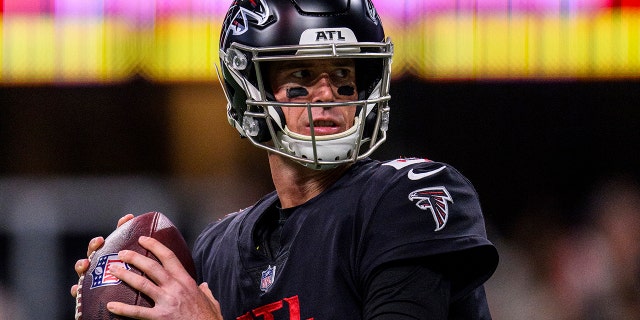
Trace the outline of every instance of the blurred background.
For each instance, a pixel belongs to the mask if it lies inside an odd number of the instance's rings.
[[[474,183],[481,198],[490,236],[502,254],[499,269],[486,285],[494,319],[640,319],[640,0],[373,0],[396,47],[389,140],[373,157],[379,159],[418,156],[453,164]],[[159,210],[175,220],[190,244],[208,222],[247,206],[272,189],[264,152],[241,140],[226,120],[224,98],[215,74],[219,29],[230,0],[0,0],[0,319],[72,319],[75,306],[68,289],[77,279],[72,265],[85,254],[87,242],[96,235],[109,235],[121,215]]]

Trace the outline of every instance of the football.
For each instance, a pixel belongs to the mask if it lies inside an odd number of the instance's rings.
[[[118,265],[137,273],[143,275],[141,271],[137,270],[134,266],[122,262],[118,257],[118,252],[125,249],[132,250],[159,261],[153,254],[138,244],[139,236],[146,236],[154,238],[172,250],[190,275],[195,278],[195,268],[190,249],[180,232],[166,216],[158,212],[150,212],[138,216],[120,226],[106,238],[103,246],[89,257],[90,265],[86,272],[79,279],[78,291],[76,299],[76,320],[129,319],[112,314],[106,309],[106,304],[111,301],[117,301],[133,305],[153,307],[153,300],[113,276],[110,271],[111,267]]]

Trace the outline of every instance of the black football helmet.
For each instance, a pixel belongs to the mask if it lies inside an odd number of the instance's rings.
[[[230,124],[257,146],[293,159],[310,168],[325,169],[367,157],[386,140],[389,115],[389,87],[393,46],[389,38],[385,38],[383,26],[371,0],[235,0],[227,12],[221,32],[219,47],[221,69],[218,74],[228,101],[227,114]],[[303,59],[331,59],[347,58],[355,60],[358,100],[347,103],[324,102],[320,103],[286,103],[276,102],[268,84],[265,65],[272,61]],[[292,133],[287,129],[281,106],[307,108],[310,115],[313,107],[330,107],[343,105],[357,106],[356,121],[350,129],[340,134],[316,136],[312,130],[309,136]]]

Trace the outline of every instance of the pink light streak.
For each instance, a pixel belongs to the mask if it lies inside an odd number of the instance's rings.
[[[53,13],[64,16],[123,16],[135,19],[139,22],[153,21],[153,17],[190,16],[222,18],[233,0],[4,0],[2,10],[5,15],[18,14],[44,14]],[[576,13],[590,12],[612,7],[613,0],[403,0],[373,0],[383,20],[410,21],[434,14],[446,12],[473,12],[478,14],[500,12],[541,14],[552,13]],[[621,0],[615,3],[625,6],[634,7],[640,6],[640,0]]]

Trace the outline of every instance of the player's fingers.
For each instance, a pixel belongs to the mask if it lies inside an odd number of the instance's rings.
[[[146,249],[150,251],[157,257],[160,262],[168,271],[176,276],[180,275],[181,277],[187,273],[182,264],[174,253],[173,251],[172,251],[156,239],[149,237],[143,237],[145,236],[139,238],[139,244]],[[161,281],[164,279],[156,279]],[[192,278],[189,276],[190,280]]]
[[[126,214],[126,215],[122,217],[118,220],[117,227],[120,227],[121,225],[134,218],[134,215],[132,214]]]
[[[77,297],[78,285],[76,284],[72,286],[70,292],[72,296],[72,297],[76,298]]]
[[[113,275],[133,288],[136,289],[150,297],[152,300],[157,301],[158,297],[161,296],[161,289],[149,279],[136,273],[126,269],[121,266],[113,266],[110,270]],[[143,272],[145,271],[139,268]]]
[[[98,237],[96,237],[90,240],[87,250],[87,257],[89,257],[92,253],[100,248],[104,243],[104,238],[100,236]]]
[[[152,309],[140,306],[130,305],[124,303],[118,302],[107,302],[107,309],[112,313],[134,319],[147,319],[151,318]]]
[[[128,250],[123,250],[119,252],[119,257],[122,261],[133,265],[141,271],[154,282],[160,286],[170,282],[171,276],[160,263],[155,260],[138,253],[134,251]],[[148,295],[153,298],[155,298],[150,294]],[[126,279],[122,279],[123,281]]]
[[[90,262],[88,259],[80,259],[75,263],[74,268],[78,276],[80,276],[88,269]]]

